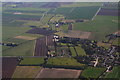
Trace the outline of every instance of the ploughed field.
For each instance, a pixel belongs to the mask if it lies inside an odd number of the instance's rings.
[[[48,68],[44,68],[37,74],[36,78],[78,78],[81,72],[81,70],[75,70],[69,69],[65,69],[57,68],[59,69],[55,68],[50,69]]]
[[[102,15],[113,16],[119,16],[118,12],[120,11],[120,10],[116,9],[106,9],[102,8],[99,12],[98,15]]]
[[[41,38],[40,38],[36,40],[35,52],[34,56],[46,56],[47,55],[48,47],[46,46],[54,46],[53,37],[52,35],[48,36],[45,37]]]
[[[35,34],[48,35],[55,33],[56,31],[44,29],[42,28],[36,28],[32,29],[26,32],[26,33]]]
[[[17,65],[19,62],[18,60],[17,62],[17,57],[3,57],[2,60],[2,77],[5,78],[11,78],[15,70]]]

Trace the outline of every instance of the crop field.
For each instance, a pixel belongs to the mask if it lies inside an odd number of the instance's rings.
[[[68,26],[70,25],[61,25],[60,28],[60,30],[65,31],[69,30],[68,29]]]
[[[38,73],[41,69],[41,67],[37,66],[17,66],[13,75],[12,78],[35,78]]]
[[[48,52],[48,49],[47,46],[53,46],[55,44],[53,43],[53,36],[52,35],[51,36],[43,37],[43,38],[40,38],[36,40],[36,45],[35,45],[35,53],[34,56],[46,56]],[[46,46],[46,45],[48,45]],[[47,43],[47,44],[46,44]]]
[[[95,3],[87,2],[81,2],[83,3],[79,2],[76,2],[72,3],[68,5],[63,5],[60,7],[83,7],[96,6],[100,6],[104,3],[100,2],[93,2]]]
[[[98,78],[105,70],[105,68],[100,68],[90,67],[86,68],[88,69],[83,70],[82,74],[81,72],[81,77],[88,78]]]
[[[57,55],[61,55],[68,56],[69,53],[70,55],[69,51],[68,46],[67,48],[64,44],[63,46],[65,47],[57,47],[57,53],[56,51]]]
[[[53,16],[52,14],[46,14],[41,20],[42,23],[44,24],[48,23]]]
[[[18,36],[14,37],[14,38],[27,40],[33,40],[37,38],[26,36]]]
[[[119,18],[116,16],[96,16],[94,20],[92,21],[80,23],[74,23],[74,25],[73,29],[75,30],[79,30],[83,31],[92,32],[92,36],[93,38],[91,39],[100,40],[104,40],[106,35],[109,34],[113,33],[118,30],[118,24],[113,22],[112,20],[116,20]]]
[[[6,12],[13,12],[11,13],[16,12],[29,13],[44,13],[44,12],[49,10],[50,9],[40,8],[32,8],[29,7],[25,8],[15,8],[4,10]]]
[[[60,3],[58,2],[50,2],[46,4],[41,6],[43,8],[55,8],[60,7]]]
[[[15,26],[11,27],[6,26],[2,28],[2,33],[3,31],[2,36],[3,36],[2,39],[3,41],[9,39],[10,38],[14,38],[15,36],[23,34],[25,32],[31,28],[27,27],[13,27]]]
[[[71,51],[73,57],[75,57],[77,55],[75,51],[74,47],[70,47],[70,51]]]
[[[44,63],[44,58],[42,57],[23,57],[23,59],[20,63],[19,65],[40,65]]]
[[[51,18],[50,22],[56,22],[57,20],[57,22],[62,19],[64,19],[64,16],[60,15],[55,15],[55,16]]]
[[[3,62],[2,67],[2,78],[11,78],[15,70],[17,65],[18,65],[19,61],[18,62],[16,57],[3,57],[2,60],[2,64]]]
[[[11,47],[7,49],[5,49],[2,53],[3,56],[33,56],[34,52],[34,49],[35,41],[33,40],[25,42],[24,42],[21,44],[15,47]]]
[[[77,52],[78,56],[82,56],[86,55],[85,50],[84,52],[84,48],[83,50],[80,46],[76,46],[75,48]]]
[[[64,32],[64,36],[67,37],[78,38],[85,39],[89,39],[89,38],[91,34],[91,32],[80,31],[76,30],[77,31],[73,30],[69,30],[68,32],[67,30],[65,34]]]
[[[118,13],[120,11],[117,9],[101,9],[98,13],[97,15],[101,15],[114,16],[120,16]]]
[[[119,3],[115,2],[109,2],[111,3],[107,2],[104,2],[102,8],[107,9],[118,9]]]
[[[48,69],[50,68],[45,68],[41,71],[43,72],[37,73],[39,74],[35,77],[38,78],[78,78],[81,73],[81,70],[77,70],[67,69],[56,68]]]
[[[116,45],[120,46],[120,38],[118,38],[114,40],[112,44],[112,45]]]
[[[57,67],[55,66],[59,67],[63,67],[66,68],[64,67],[70,68],[68,67],[73,68],[79,68],[85,66],[85,65],[78,62],[73,58],[61,57],[58,57],[54,58],[49,58],[47,64],[45,64],[51,67]],[[63,61],[64,61],[64,62],[63,63]]]
[[[36,28],[32,29],[26,32],[26,33],[35,34],[48,35],[55,33],[57,31],[43,29],[44,28]]]
[[[48,13],[53,14],[61,14],[65,16],[66,16],[67,19],[92,19],[92,18],[96,13],[99,8],[99,6],[93,6],[89,7],[70,7],[58,8],[55,10],[53,10],[53,9],[48,12]],[[89,14],[88,15],[88,13],[89,13]]]
[[[5,19],[10,18],[12,20],[26,20],[39,21],[41,17],[42,16],[33,15],[29,15],[17,14],[4,13],[2,14],[3,18],[4,21],[4,19],[7,20]]]
[[[120,75],[119,77],[120,71],[119,70],[120,66],[115,66],[112,71],[107,73],[105,76],[105,78],[120,78]]]

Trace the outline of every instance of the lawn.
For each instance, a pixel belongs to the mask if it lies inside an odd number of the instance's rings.
[[[90,78],[98,78],[105,70],[105,68],[101,68],[93,67],[89,67],[83,71],[81,75],[81,77]]]
[[[85,50],[84,52],[84,48],[83,50],[80,46],[76,46],[75,48],[77,52],[78,56],[82,56],[86,55]]]
[[[44,63],[44,58],[42,57],[23,57],[23,59],[20,63],[20,65],[40,65]]]
[[[34,50],[35,41],[33,39],[32,41],[28,41],[21,44],[15,47],[12,47],[3,51],[2,54],[4,56],[33,56]]]
[[[73,58],[61,57],[57,57],[55,58],[49,58],[47,64],[49,65],[62,66],[79,66],[80,67],[85,65],[78,62]]]
[[[73,57],[77,56],[76,55],[76,53],[73,47],[70,47],[70,51],[71,51]]]
[[[106,35],[113,33],[117,31],[118,31],[118,24],[113,22],[112,20],[117,20],[118,18],[119,17],[111,16],[96,16],[94,20],[86,22],[80,23],[74,23],[74,28],[72,29],[77,30],[92,32],[92,34],[93,38],[91,39],[98,40],[104,40]]]
[[[41,67],[37,66],[17,66],[14,73],[13,74],[12,78],[35,78],[38,73],[41,69]]]
[[[120,69],[119,71],[120,67],[120,66],[116,66],[115,68],[114,66],[112,71],[107,73],[105,77],[106,78],[120,78],[119,74],[120,76]]]

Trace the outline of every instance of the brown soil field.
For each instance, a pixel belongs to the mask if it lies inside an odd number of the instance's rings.
[[[17,65],[18,65],[19,61],[17,61],[17,57],[3,57],[2,60],[2,78],[11,78],[15,70]]]
[[[53,37],[53,35],[51,35],[49,36],[37,39],[36,41],[35,52],[34,56],[46,56],[47,55],[48,47],[46,46],[54,46]],[[46,44],[46,42],[47,42],[47,43]]]
[[[91,33],[91,32],[78,31],[73,31],[69,30],[68,32],[63,35],[66,37],[79,38],[84,39],[88,39],[90,37]]]
[[[51,69],[47,68],[43,68],[38,74],[36,77],[37,78],[78,78],[81,72],[81,70],[76,70],[68,69],[54,68]]]
[[[35,78],[37,74],[38,74],[41,69],[41,67],[39,66],[17,66],[13,75],[12,78]]]
[[[23,36],[18,36],[14,37],[14,38],[27,40],[32,40],[37,39],[35,37]]]

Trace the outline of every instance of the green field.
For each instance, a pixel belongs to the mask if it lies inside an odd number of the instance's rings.
[[[113,42],[112,45],[116,45],[120,46],[120,38],[116,38]]]
[[[84,66],[84,64],[79,63],[73,58],[61,57],[58,57],[54,58],[49,58],[47,64],[51,65],[62,66]]]
[[[48,23],[51,18],[53,15],[51,14],[46,14],[41,21],[44,25],[45,24]]]
[[[102,2],[77,2],[67,5],[63,5],[60,7],[85,7],[88,6],[86,7],[93,6],[101,6],[102,4]]]
[[[42,57],[23,57],[23,59],[20,63],[20,65],[39,65],[44,63],[44,58]]]
[[[12,8],[10,9],[6,9],[3,11],[8,12],[17,12],[30,13],[44,13],[44,12],[49,10],[50,9],[40,8]]]
[[[3,56],[33,56],[34,50],[35,41],[33,39],[32,41],[28,41],[19,45],[15,47],[11,47],[8,49],[4,49],[4,51],[2,53]]]
[[[64,19],[64,16],[62,15],[56,15],[49,21],[52,22],[57,22],[61,19]]]
[[[60,30],[65,31],[69,30],[68,29],[68,26],[70,25],[62,25],[61,27],[60,25]]]
[[[11,27],[3,26],[2,29],[2,40],[4,41],[10,38],[14,38],[14,37],[22,34],[32,28],[28,27],[13,27],[15,26]]]
[[[74,30],[78,30],[92,32],[92,37],[94,38],[91,38],[97,40],[101,40],[105,39],[106,34],[107,35],[115,32],[118,31],[118,24],[112,21],[112,20],[116,20],[119,18],[115,16],[96,16],[94,20],[92,21],[85,22],[81,23],[74,23]]]
[[[67,19],[92,19],[92,18],[95,14],[99,8],[99,6],[92,6],[88,7],[70,7],[58,8],[54,10],[49,11],[48,13],[55,14],[61,14],[65,16],[66,16]]]
[[[85,51],[83,51],[85,50],[80,47],[76,46],[75,48],[77,52],[78,56],[82,56],[86,55]]]
[[[35,78],[38,73],[41,69],[41,67],[37,66],[17,66],[14,73],[13,74],[12,78]]]
[[[120,78],[120,75],[119,77],[120,73],[120,69],[119,71],[120,67],[120,66],[115,66],[117,67],[114,67],[112,71],[107,73],[104,78]]]
[[[76,55],[76,53],[73,47],[70,47],[70,51],[71,51],[73,57],[77,56]]]
[[[105,70],[105,68],[99,68],[93,67],[89,67],[83,71],[81,75],[81,77],[88,78],[98,78]]]

